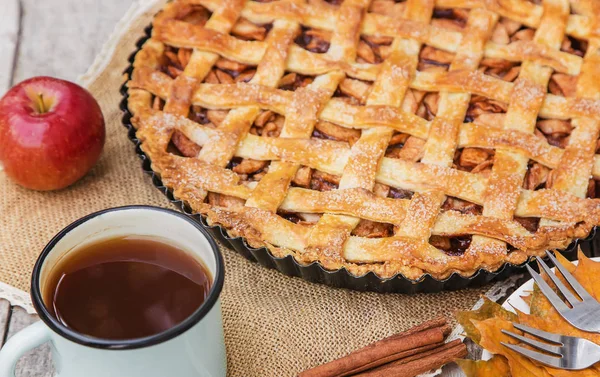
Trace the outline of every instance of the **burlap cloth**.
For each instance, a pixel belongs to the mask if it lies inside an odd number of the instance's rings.
[[[486,288],[425,295],[412,295],[361,293],[308,283],[298,278],[291,278],[248,261],[231,250],[221,246],[226,261],[226,281],[222,296],[224,322],[230,376],[291,376],[309,367],[331,360],[364,345],[442,314],[449,316],[456,310],[471,308]],[[139,160],[121,122],[119,103],[122,99],[119,89],[124,79],[122,72],[128,64],[127,59],[159,5],[160,1],[141,1],[125,16],[99,58],[82,81],[100,103],[106,120],[107,140],[102,158],[90,174],[70,188],[57,192],[44,193],[31,191],[18,187],[0,173],[0,281],[24,290],[29,291],[31,269],[39,253],[48,240],[63,227],[88,213],[110,207],[133,204],[145,204],[169,207],[169,202],[152,184],[148,176],[142,173]]]

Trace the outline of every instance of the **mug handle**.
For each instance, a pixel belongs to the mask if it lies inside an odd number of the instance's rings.
[[[50,340],[50,331],[41,320],[22,330],[8,340],[4,347],[0,351],[0,377],[15,377],[15,369],[17,361],[28,351]]]

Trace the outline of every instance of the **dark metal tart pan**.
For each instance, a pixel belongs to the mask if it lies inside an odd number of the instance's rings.
[[[173,196],[172,190],[164,186],[160,178],[151,168],[151,164],[149,159],[142,150],[134,128],[131,122],[132,115],[127,107],[128,97],[126,83],[121,88],[122,100],[119,106],[123,112],[122,122],[128,131],[128,136],[135,146],[135,150],[142,161],[142,168],[144,172],[151,176],[154,186],[162,192],[170,202],[180,208],[182,212],[193,218],[203,226],[213,237],[251,261],[257,262],[266,267],[275,269],[287,275],[299,277],[308,281],[327,285],[339,288],[345,288],[360,291],[372,291],[382,293],[402,293],[409,294],[438,292],[448,290],[457,290],[469,287],[475,287],[484,285],[492,281],[505,278],[512,274],[524,272],[525,263],[518,265],[506,263],[493,273],[482,268],[469,277],[464,277],[456,272],[444,280],[438,280],[427,273],[417,280],[409,279],[400,274],[384,279],[371,272],[361,276],[355,276],[343,268],[333,271],[324,269],[317,261],[306,265],[298,262],[290,255],[280,258],[273,255],[266,247],[256,248],[251,247],[243,237],[231,237],[224,228],[217,226],[210,226],[202,215],[193,212],[190,207]],[[596,236],[598,228],[594,228],[587,238],[574,241],[571,245],[562,252],[569,259],[577,259],[577,246],[579,245],[586,254],[592,256],[600,256],[600,241]],[[152,27],[148,26],[145,30],[146,35],[137,42],[137,49],[129,57],[129,66],[124,72],[129,80],[133,69],[133,63],[135,56],[145,42],[150,36]]]

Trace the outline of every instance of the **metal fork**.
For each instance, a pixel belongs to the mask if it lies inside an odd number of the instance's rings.
[[[529,338],[504,330],[501,332],[520,341],[525,344],[545,352],[541,353],[516,345],[502,342],[501,344],[518,353],[529,358],[551,367],[570,370],[579,370],[587,368],[600,361],[600,346],[590,341],[580,338],[555,334],[550,333],[524,325],[513,323],[515,328],[545,341],[543,342]]]
[[[572,325],[581,330],[589,332],[600,332],[600,303],[589,294],[581,285],[553,255],[547,251],[546,253],[563,276],[570,285],[578,297],[562,283],[541,258],[537,257],[537,261],[542,268],[555,285],[566,301],[569,303],[570,307],[561,299],[543,278],[528,265],[527,268],[541,291],[563,318]]]

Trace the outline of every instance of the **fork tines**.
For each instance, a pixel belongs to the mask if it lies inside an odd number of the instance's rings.
[[[543,342],[504,330],[501,330],[504,334],[516,339],[532,347],[556,356],[553,356],[531,350],[518,345],[501,342],[501,344],[518,353],[547,365],[557,367],[561,367],[561,362],[560,361],[562,357],[561,348],[564,345],[560,342],[561,336],[559,335],[553,334],[524,325],[516,323],[513,323],[513,327],[524,332],[551,343],[551,344]]]
[[[570,286],[569,288],[552,272],[550,268],[541,258],[537,257],[538,263],[559,291],[563,298],[558,295],[542,277],[529,266],[527,268],[543,294],[560,314],[566,320],[575,327],[584,331],[596,332],[600,331],[600,320],[596,315],[600,310],[600,305],[573,276],[551,253],[547,251],[547,255]],[[564,302],[564,298],[569,305]]]
[[[502,345],[517,353],[543,364],[549,366],[556,368],[570,370],[579,370],[587,368],[594,364],[600,360],[600,346],[586,339],[550,333],[521,324],[513,323],[514,328],[520,330],[534,338],[527,337],[502,329],[502,333],[519,341],[524,344],[543,352],[538,352],[519,345],[501,342]]]

